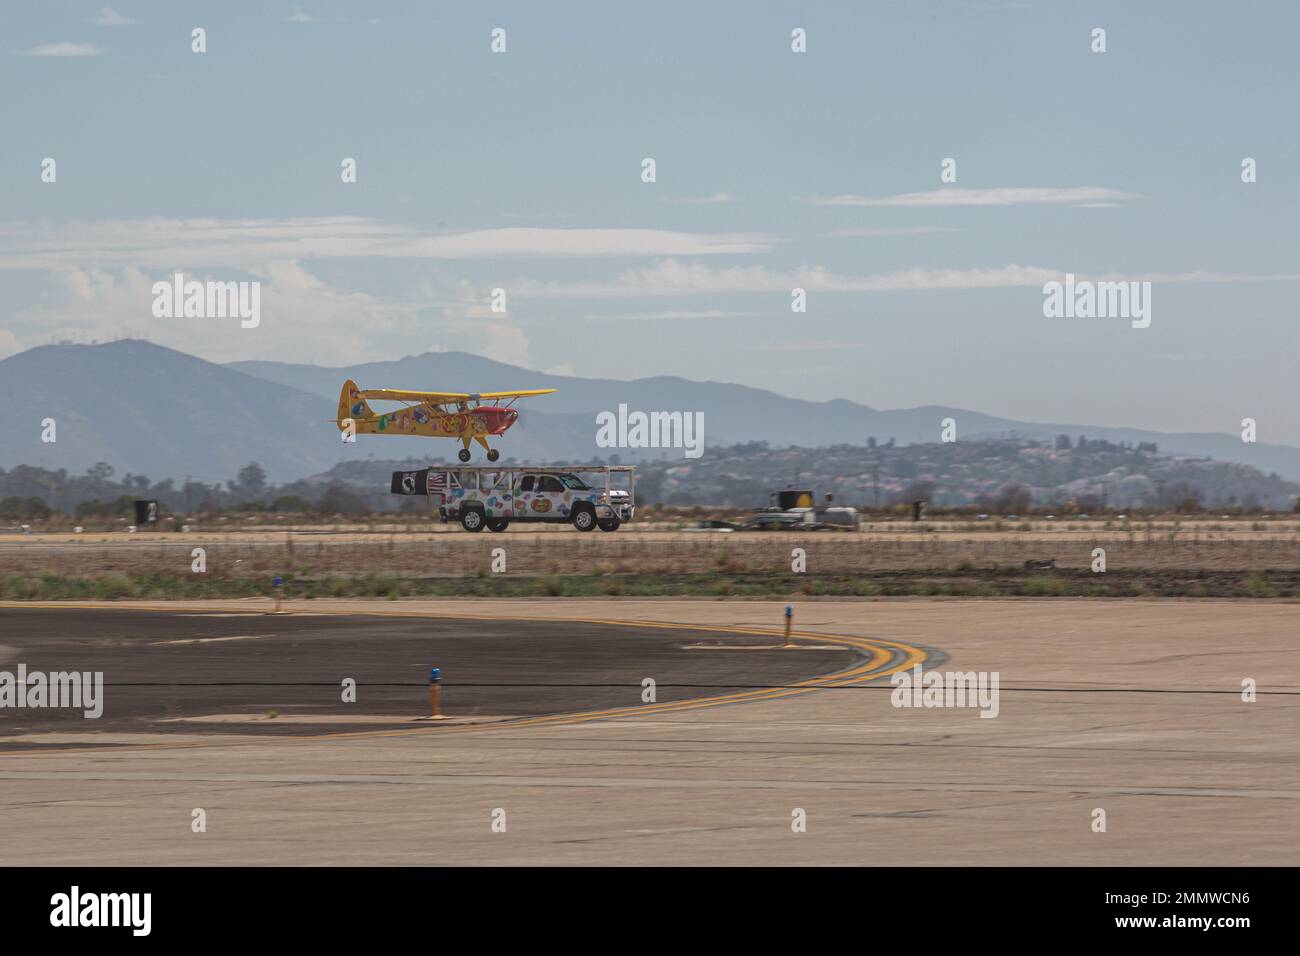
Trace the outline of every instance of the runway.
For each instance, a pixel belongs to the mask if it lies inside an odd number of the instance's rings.
[[[526,661],[544,668],[552,646],[561,661],[593,656],[590,673],[618,686],[519,692],[527,707],[482,723],[302,726],[289,730],[234,724],[156,728],[151,715],[121,714],[101,732],[72,726],[5,737],[22,748],[0,754],[0,838],[12,863],[233,864],[1066,864],[1295,864],[1300,861],[1300,665],[1294,652],[1300,604],[1266,601],[804,601],[795,612],[800,644],[841,646],[842,650],[741,650],[779,642],[781,606],[767,601],[307,602],[290,610],[332,615],[307,630],[341,646],[320,658],[330,681],[367,632],[392,630],[391,648],[368,663],[374,680],[404,660],[423,669],[425,634],[440,633],[448,650],[523,636]],[[918,655],[938,667],[1001,672],[1002,700],[997,719],[983,719],[972,709],[896,709],[880,677]],[[267,619],[253,601],[191,603],[190,612],[239,615],[196,624],[256,635]],[[687,680],[746,687],[683,687],[647,705],[639,697],[645,661]],[[449,682],[446,708],[505,709],[468,686],[453,694]],[[110,610],[124,622],[156,615],[163,639],[178,608],[159,611]],[[291,632],[243,642],[239,654],[290,646]],[[15,647],[14,611],[3,608],[4,645]],[[1246,677],[1258,684],[1256,700],[1241,699]],[[205,811],[206,831],[191,829],[196,809]],[[1095,830],[1096,810],[1105,811],[1106,830]],[[581,649],[569,636],[588,627]],[[731,650],[685,649],[715,642]],[[224,698],[204,704],[230,711]]]

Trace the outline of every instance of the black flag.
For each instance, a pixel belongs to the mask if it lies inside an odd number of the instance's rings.
[[[413,471],[400,471],[392,473],[391,493],[399,495],[427,495],[429,468]]]

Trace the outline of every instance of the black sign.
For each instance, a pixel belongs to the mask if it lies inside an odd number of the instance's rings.
[[[157,522],[159,514],[158,500],[134,500],[135,524],[139,526]]]
[[[430,469],[411,471],[400,471],[392,473],[391,493],[399,495],[428,495],[428,478]]]

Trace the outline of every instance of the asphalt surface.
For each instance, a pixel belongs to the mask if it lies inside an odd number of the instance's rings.
[[[123,731],[314,735],[358,729],[357,715],[409,718],[429,714],[429,668],[441,667],[443,712],[450,716],[490,721],[642,704],[642,679],[653,678],[658,703],[720,695],[740,688],[777,687],[851,666],[864,658],[852,649],[812,645],[802,649],[779,649],[770,638],[727,633],[564,622],[344,616],[32,608],[0,610],[0,671],[72,671],[104,673],[104,715],[88,721],[79,709],[0,709],[0,751],[59,745],[11,739],[45,731]],[[356,681],[356,703],[343,703],[343,680]],[[265,718],[231,725],[213,715],[246,715]]]

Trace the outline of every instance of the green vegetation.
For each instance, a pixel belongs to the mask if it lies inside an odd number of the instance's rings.
[[[796,470],[804,487],[866,511],[873,520],[906,521],[917,498],[928,501],[926,521],[958,520],[983,530],[1026,529],[1030,516],[1109,521],[1115,514],[1279,517],[1300,514],[1300,484],[1241,463],[1160,454],[1157,445],[1061,435],[1054,442],[1013,438],[969,440],[896,446],[894,442],[845,443],[825,448],[773,448],[763,441],[711,447],[710,454],[683,473],[678,460],[646,461],[638,466],[637,495],[643,521],[661,522],[668,527],[716,516],[744,518]],[[229,481],[160,480],[129,473],[117,476],[113,467],[100,461],[80,474],[25,465],[0,470],[0,519],[27,524],[101,524],[111,527],[130,517],[134,499],[158,499],[164,518],[186,516],[209,523],[218,518],[294,518],[311,521],[372,516],[429,516],[428,500],[394,499],[384,494],[392,471],[426,467],[428,459],[343,461],[325,473],[283,484],[273,484],[260,464],[250,461]],[[1253,530],[1266,530],[1271,523],[1260,519]]]
[[[1021,592],[1027,596],[1060,596],[1066,593],[1065,581],[1061,578],[1050,576],[1036,576],[1024,579]]]
[[[284,576],[285,599],[346,598],[473,597],[532,598],[559,597],[709,597],[782,598],[792,596],[853,597],[1140,597],[1300,598],[1300,573],[1292,571],[1214,572],[1111,572],[1102,577],[1086,572],[1024,573],[1018,569],[992,568],[979,571],[892,571],[866,575],[844,574],[742,573],[716,570],[699,573],[535,575],[504,575],[428,578],[378,573],[350,576]],[[265,577],[220,577],[204,575],[115,574],[84,576],[47,573],[0,575],[0,600],[156,600],[272,597]]]

